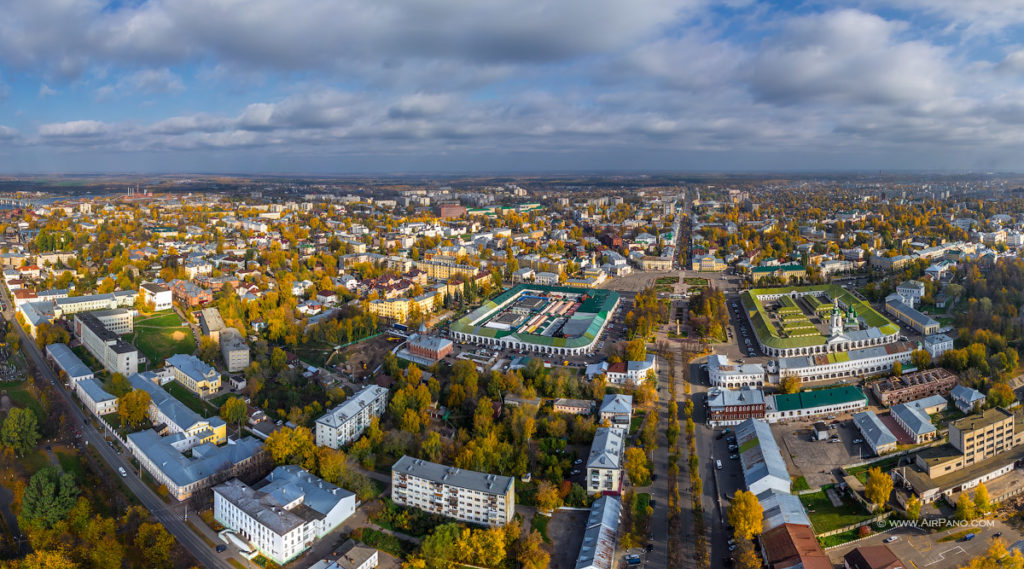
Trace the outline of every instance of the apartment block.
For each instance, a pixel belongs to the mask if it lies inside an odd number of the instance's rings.
[[[357,439],[370,424],[374,417],[381,417],[387,405],[388,389],[375,385],[368,385],[351,397],[316,420],[315,437],[316,445],[337,449]]]
[[[168,310],[172,308],[173,302],[173,295],[171,290],[166,285],[159,283],[147,283],[140,286],[139,293],[142,297],[144,302],[148,304],[152,304],[156,311]]]
[[[468,522],[494,526],[502,526],[512,521],[515,511],[514,478],[466,470],[404,456],[392,466],[392,498],[397,504],[421,509],[428,512]]]
[[[1020,441],[1015,439],[1014,414],[1006,409],[996,407],[985,411],[980,415],[973,415],[957,420],[949,425],[949,443],[963,454],[965,467],[1010,449]]]
[[[623,477],[623,456],[625,448],[625,429],[610,427],[598,427],[596,431],[587,462],[586,485],[589,494],[600,494],[608,492],[616,493],[620,491]]]
[[[250,361],[250,350],[239,331],[234,328],[228,328],[220,333],[220,342],[221,354],[227,370],[230,374],[245,370],[249,365]]]
[[[117,333],[107,329],[99,317],[89,312],[74,315],[73,327],[75,336],[79,338],[88,351],[111,373],[120,373],[126,377],[130,376],[138,372],[139,356],[135,347],[121,339]],[[116,317],[110,317],[115,324],[121,321]]]

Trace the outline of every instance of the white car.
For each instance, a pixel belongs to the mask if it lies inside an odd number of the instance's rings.
[[[898,540],[900,536],[890,536],[883,540],[884,543],[891,543]]]
[[[126,477],[128,475],[123,467],[118,467],[118,470],[120,474],[122,477]]]

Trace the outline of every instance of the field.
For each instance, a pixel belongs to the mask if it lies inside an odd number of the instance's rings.
[[[834,507],[823,489],[822,491],[801,495],[799,497],[805,508],[816,533],[822,533],[857,523],[872,516],[851,498],[844,496],[842,507]]]
[[[709,284],[707,279],[701,278],[688,277],[684,279],[684,283],[692,287],[703,287]]]
[[[24,382],[18,381],[16,382],[0,382],[0,392],[6,391],[13,404],[18,407],[29,408],[35,413],[37,420],[41,423],[47,419],[43,408],[39,401],[29,393],[29,388],[30,384],[26,381]]]
[[[203,417],[208,417],[215,412],[208,403],[204,402],[196,395],[180,384],[175,381],[171,381],[164,386],[165,390],[188,407],[190,409]]]
[[[662,285],[671,285],[676,284],[680,281],[678,276],[667,276],[665,277],[659,277],[655,280],[655,284]]]
[[[150,316],[136,318],[134,323],[135,331],[130,340],[148,359],[150,369],[162,366],[166,358],[178,353],[191,354],[195,352],[196,346],[195,340],[190,329],[174,312],[166,311]]]

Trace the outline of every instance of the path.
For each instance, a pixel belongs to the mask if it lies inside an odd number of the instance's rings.
[[[20,553],[25,554],[29,552],[29,545],[27,539],[23,539],[22,535],[19,528],[17,518],[13,513],[10,507],[14,500],[14,496],[12,492],[4,486],[0,486],[0,513],[4,518],[12,539],[18,542],[21,547]]]

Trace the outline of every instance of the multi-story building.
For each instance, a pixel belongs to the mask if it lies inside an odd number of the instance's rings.
[[[958,377],[950,371],[943,368],[933,368],[891,377],[887,379],[871,384],[871,390],[882,405],[888,406],[920,399],[933,395],[947,396],[957,384]]]
[[[375,385],[369,385],[364,387],[357,393],[316,420],[315,436],[317,445],[337,449],[357,439],[370,424],[374,417],[381,417],[387,405],[388,389]]]
[[[982,415],[972,415],[950,423],[948,429],[949,443],[955,448],[963,453],[965,468],[1010,449],[1021,441],[1022,437],[1017,434],[1014,427],[1014,414],[1000,406],[986,410]]]
[[[804,266],[797,264],[775,266],[757,267],[752,269],[751,274],[752,280],[756,283],[767,278],[773,277],[780,280],[784,283],[788,283],[791,278],[801,278],[806,276],[807,272]]]
[[[234,478],[213,488],[214,500],[214,519],[251,543],[259,552],[279,565],[283,565],[298,556],[325,535],[337,527],[355,512],[356,498],[353,493],[329,483],[294,465],[277,467],[263,480],[252,487]]]
[[[900,321],[909,326],[919,333],[927,336],[938,333],[941,324],[936,320],[898,299],[899,295],[890,295],[886,300],[886,310]]]
[[[574,415],[588,415],[593,411],[594,405],[594,401],[590,400],[570,399],[560,398],[553,401],[553,411],[557,413],[562,413]]]
[[[632,396],[620,394],[606,394],[599,409],[598,416],[599,422],[603,423],[606,421],[614,425],[629,425],[632,417]]]
[[[221,354],[226,368],[229,373],[233,373],[243,371],[249,366],[250,360],[250,350],[239,331],[234,328],[227,328],[220,333],[220,342]]]
[[[191,391],[201,396],[211,395],[219,391],[221,386],[221,376],[219,372],[195,356],[183,354],[176,354],[166,359],[166,364],[176,381]]]
[[[218,309],[214,307],[201,309],[199,319],[200,329],[204,335],[208,336],[214,341],[219,343],[221,333],[226,327]]]
[[[129,308],[134,306],[138,295],[137,291],[126,290],[108,293],[60,298],[53,301],[55,314],[59,317],[64,317],[84,312],[115,309],[120,308]]]
[[[118,408],[118,401],[117,397],[107,392],[103,389],[102,384],[95,379],[91,377],[74,383],[74,389],[79,398],[88,410],[98,417],[107,414],[117,412]]]
[[[515,513],[515,499],[514,478],[450,467],[403,455],[392,467],[392,498],[396,504],[417,508],[435,514],[468,522],[492,526],[502,526],[511,522]]]
[[[369,302],[369,311],[383,318],[398,322],[405,322],[414,309],[424,315],[431,313],[441,304],[443,297],[438,291],[429,291],[412,298],[401,297],[390,299],[379,299]]]
[[[727,267],[724,261],[711,255],[699,255],[693,257],[690,270],[704,272],[717,272],[724,271]]]
[[[201,287],[189,281],[183,280],[176,280],[171,283],[172,295],[174,300],[186,308],[194,307],[206,304],[213,301],[212,291]]]
[[[766,400],[764,394],[761,390],[748,387],[743,387],[737,390],[721,389],[712,389],[706,401],[708,413],[708,423],[713,426],[734,425],[751,418],[764,419],[766,411]]]
[[[649,353],[644,360],[609,363],[605,361],[588,365],[585,372],[588,377],[592,378],[598,375],[604,374],[608,382],[615,384],[639,383],[645,380],[649,374],[657,372],[657,359],[655,355]]]
[[[448,355],[453,351],[454,345],[452,341],[447,339],[427,335],[423,333],[418,333],[410,336],[408,340],[407,347],[408,351],[413,355],[426,360],[433,362],[439,361]]]
[[[953,349],[954,345],[953,339],[947,335],[942,333],[938,333],[924,337],[924,348],[930,355],[933,362],[937,362],[942,355],[947,351]]]
[[[156,311],[168,310],[172,308],[173,302],[173,295],[170,289],[165,285],[161,283],[147,283],[140,286],[139,293],[146,304],[152,304]]]
[[[917,307],[925,293],[925,283],[918,281],[913,281],[907,280],[897,286],[896,293],[902,297],[904,303],[912,307]]]
[[[763,386],[767,379],[764,366],[760,364],[740,364],[731,362],[726,355],[715,354],[708,357],[707,365],[710,385],[729,389],[733,389],[746,386],[753,387]]]
[[[127,377],[137,373],[139,360],[138,352],[135,347],[121,339],[118,334],[107,329],[101,321],[91,312],[75,314],[73,325],[75,334],[90,353],[111,373],[119,373]]]
[[[203,418],[156,384],[157,375],[153,372],[144,372],[130,376],[128,380],[133,389],[145,390],[150,396],[149,417],[154,425],[163,425],[167,433],[182,435],[174,440],[174,447],[183,452],[192,446],[205,443],[220,444],[227,440],[226,423],[218,416]]]
[[[611,493],[616,495],[621,489],[623,474],[623,456],[625,449],[625,429],[613,427],[597,427],[586,466],[586,485],[588,493],[593,494]]]

